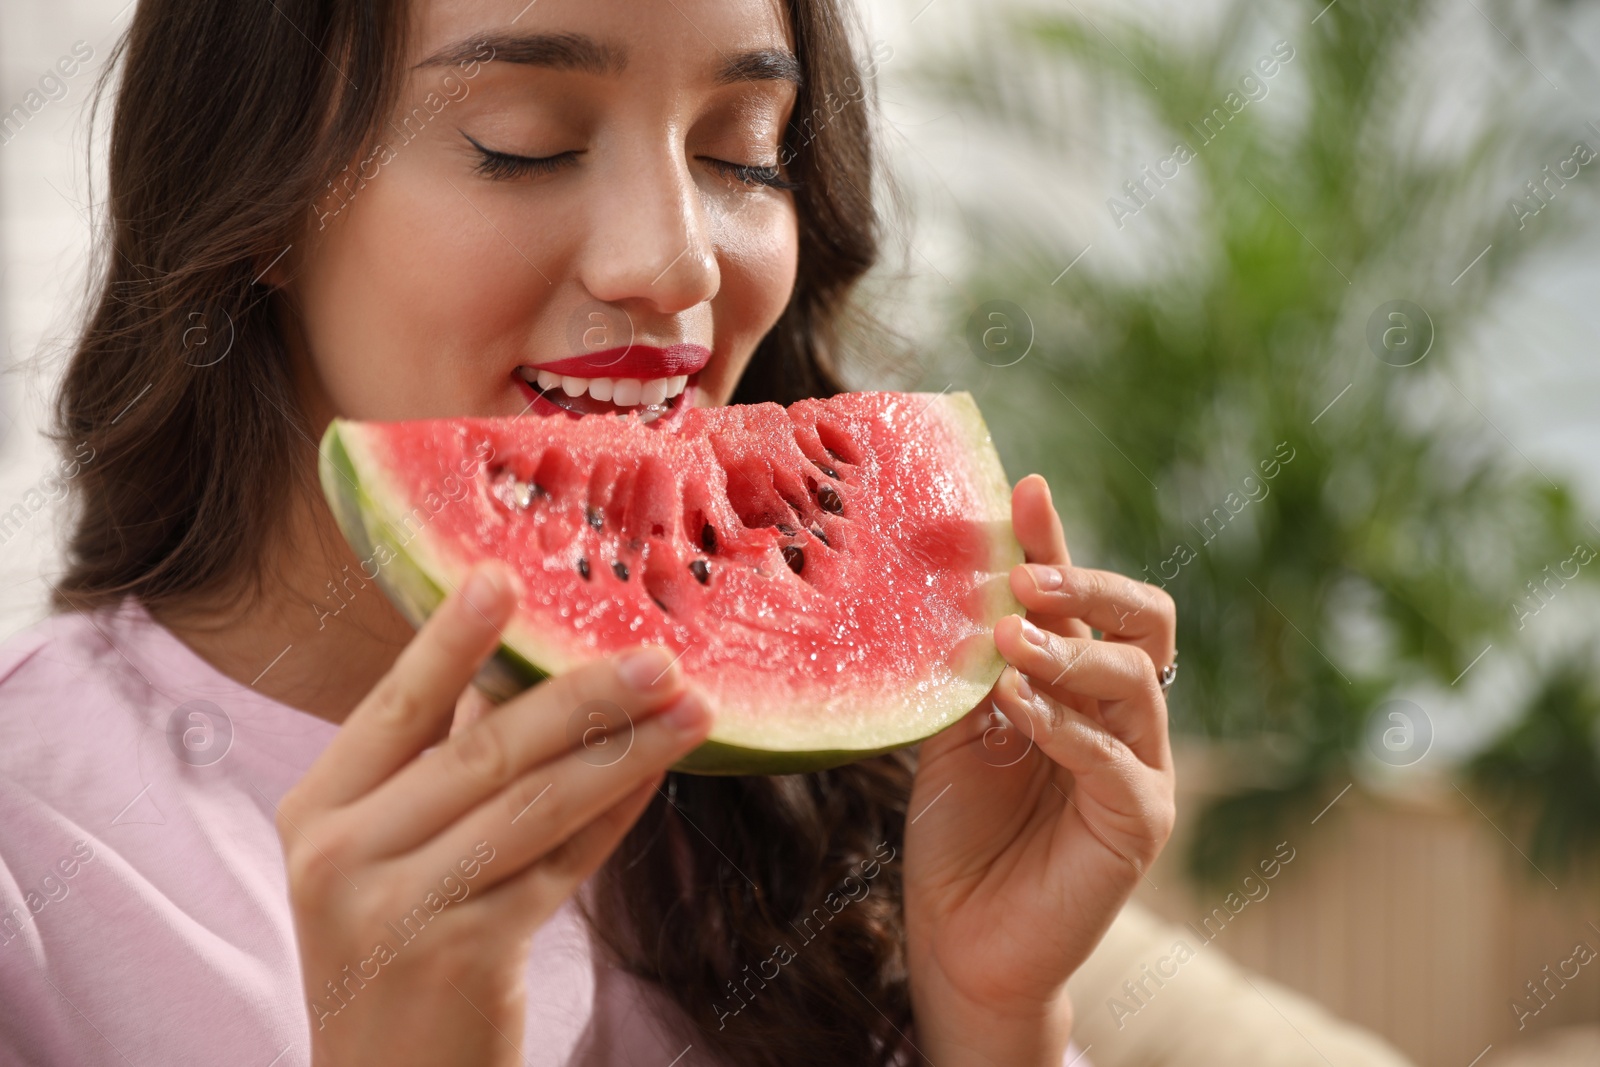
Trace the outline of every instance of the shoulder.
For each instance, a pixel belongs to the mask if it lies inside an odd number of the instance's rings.
[[[0,810],[7,823],[0,835],[0,851],[12,858],[29,837],[26,827],[36,822],[44,824],[97,809],[102,793],[137,777],[136,755],[159,715],[139,665],[142,642],[138,617],[125,608],[93,614],[66,613],[50,617],[0,643]]]
[[[43,742],[40,727],[53,724],[58,727],[95,717],[97,711],[116,699],[116,689],[127,684],[110,661],[117,656],[114,645],[103,632],[105,622],[90,616],[73,613],[52,616],[0,643],[0,774],[29,760]]]
[[[17,686],[8,686],[8,682],[43,650],[58,640],[58,632],[64,628],[71,630],[76,618],[72,616],[54,615],[0,642],[0,698],[9,698],[17,692]]]
[[[125,707],[135,696],[139,673],[135,658],[140,642],[139,619],[126,607],[93,615],[74,613],[55,614],[0,643],[0,774],[36,756],[46,733],[68,727],[86,728],[99,720],[108,707]],[[134,729],[142,723],[127,724]]]

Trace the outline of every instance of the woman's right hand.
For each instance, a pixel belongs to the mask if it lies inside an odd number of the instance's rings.
[[[310,1018],[314,1065],[520,1063],[527,963],[533,934],[605,859],[645,807],[668,767],[700,743],[710,730],[710,714],[677,670],[670,651],[653,645],[542,682],[447,736],[454,709],[515,607],[515,579],[506,567],[484,563],[428,620],[385,676],[351,714],[325,752],[280,803],[278,818]]]

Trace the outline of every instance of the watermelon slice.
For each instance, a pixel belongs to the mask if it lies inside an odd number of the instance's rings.
[[[645,642],[667,645],[717,713],[712,736],[678,765],[684,771],[729,774],[788,773],[826,768],[914,743],[947,727],[980,702],[1003,668],[991,631],[1003,614],[1018,611],[1006,574],[1023,557],[1010,526],[1009,485],[981,415],[968,394],[850,393],[823,400],[691,409],[672,430],[650,425],[635,414],[331,423],[321,443],[321,486],[367,574],[418,625],[480,558],[499,557],[520,571],[527,592],[477,685],[500,700],[546,676]]]

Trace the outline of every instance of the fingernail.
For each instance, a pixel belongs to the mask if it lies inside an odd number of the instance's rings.
[[[462,590],[464,598],[471,607],[487,616],[499,609],[505,592],[509,586],[508,573],[504,567],[491,565],[478,568],[472,573]]]
[[[1042,647],[1048,645],[1048,638],[1046,634],[1025,618],[1022,622],[1022,631],[1024,636],[1029,642]]]
[[[671,651],[660,646],[648,646],[626,654],[617,664],[618,678],[630,688],[640,691],[645,691],[655,688],[663,683],[674,662]]]
[[[1051,566],[1036,564],[1026,564],[1027,570],[1038,588],[1042,591],[1056,590],[1063,585],[1063,577],[1059,569]]]
[[[1010,669],[1014,677],[1013,683],[1016,694],[1024,701],[1031,701],[1035,695],[1025,675],[1012,666]]]
[[[671,729],[684,733],[694,733],[700,729],[709,716],[709,710],[699,696],[693,693],[687,693],[670,707],[660,714],[660,719]]]

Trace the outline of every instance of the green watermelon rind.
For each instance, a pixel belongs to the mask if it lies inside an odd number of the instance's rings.
[[[429,573],[446,569],[427,561],[427,538],[398,529],[391,508],[368,488],[350,451],[362,449],[344,430],[346,424],[334,419],[325,432],[319,450],[319,477],[341,531],[362,559],[373,560],[381,547],[391,558],[377,567],[375,580],[408,621],[418,629],[448,593]],[[983,655],[963,665],[962,675],[946,688],[965,691],[960,700],[945,698],[946,710],[879,744],[856,747],[827,746],[809,750],[753,747],[713,736],[674,765],[675,770],[708,775],[767,775],[818,771],[902,748],[938,733],[963,717],[985,694],[1006,665],[990,640]],[[986,498],[1009,509],[1010,486],[981,415],[968,393],[955,393],[934,398],[928,405],[950,420],[958,437],[970,443],[974,484]],[[503,642],[474,678],[474,684],[495,702],[502,702],[549,676],[515,646],[521,643],[536,657],[542,642],[513,621]],[[1005,575],[1023,558],[1008,520],[995,524],[990,570],[996,573],[983,600],[985,618],[978,621],[988,630],[1006,614],[1021,611]]]
[[[330,503],[338,526],[362,560],[374,560],[380,545],[394,558],[376,567],[376,581],[403,616],[418,630],[448,594],[406,548],[413,538],[399,536],[394,523],[376,518],[388,510],[364,488],[339,420],[333,420],[325,432],[319,450],[319,476],[325,497]],[[474,678],[474,685],[495,701],[500,703],[549,676],[507,644],[501,644]]]

